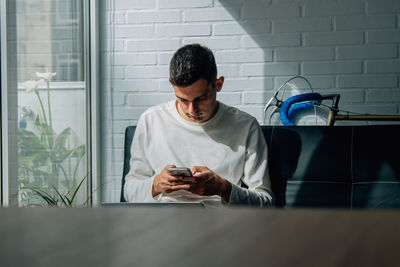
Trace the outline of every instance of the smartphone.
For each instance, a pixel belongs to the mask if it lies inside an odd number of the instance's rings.
[[[176,176],[188,177],[192,176],[191,170],[189,168],[183,167],[176,167],[172,168],[168,168],[168,171],[171,175]]]

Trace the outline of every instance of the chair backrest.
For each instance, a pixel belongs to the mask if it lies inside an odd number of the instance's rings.
[[[351,153],[352,127],[302,126],[276,126],[272,128],[270,140],[268,144],[268,161],[270,173],[272,189],[275,195],[276,203],[277,207],[304,207],[335,208],[349,208],[351,204]]]
[[[262,126],[269,153],[268,161],[271,179],[272,190],[275,195],[277,207],[343,208],[350,209],[400,209],[400,167],[398,154],[400,150],[400,125],[380,125],[360,126],[337,126],[333,127],[319,126]]]
[[[122,202],[126,202],[125,198],[124,197],[124,190],[125,178],[128,173],[130,169],[131,148],[131,147],[134,135],[136,128],[136,126],[128,126],[125,131],[124,150],[124,155],[123,174],[122,179],[121,196],[120,201]]]

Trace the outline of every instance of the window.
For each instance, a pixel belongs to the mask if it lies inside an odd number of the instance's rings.
[[[7,50],[7,58],[2,57],[2,68],[5,64],[8,71],[1,71],[7,88],[2,88],[2,111],[6,110],[8,114],[2,114],[2,119],[7,118],[2,128],[3,145],[2,149],[3,169],[3,200],[6,205],[16,206],[39,205],[46,204],[45,197],[50,196],[58,200],[58,204],[68,203],[67,199],[61,199],[60,194],[71,199],[75,190],[79,187],[74,204],[81,205],[85,204],[90,194],[87,189],[90,184],[90,155],[89,120],[88,111],[90,107],[90,76],[88,65],[88,43],[84,36],[88,33],[89,2],[77,0],[16,0],[18,1],[2,1],[1,15],[7,14],[6,25],[2,25],[6,31],[6,41],[2,48],[2,56]]]

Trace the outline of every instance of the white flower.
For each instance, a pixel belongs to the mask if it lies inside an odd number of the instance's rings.
[[[23,85],[28,93],[33,91],[37,92],[38,90],[39,85],[42,81],[43,80],[36,81],[31,79],[23,83]]]
[[[49,82],[52,78],[52,77],[56,75],[56,71],[55,73],[48,72],[48,70],[47,68],[45,73],[42,73],[36,72],[36,76],[40,78],[42,78],[47,82]]]

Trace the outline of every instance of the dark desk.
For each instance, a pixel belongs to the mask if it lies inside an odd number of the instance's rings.
[[[110,207],[87,209],[0,209],[0,266],[268,266],[400,266],[400,212],[390,211],[351,211],[228,209],[216,209],[165,207]]]

